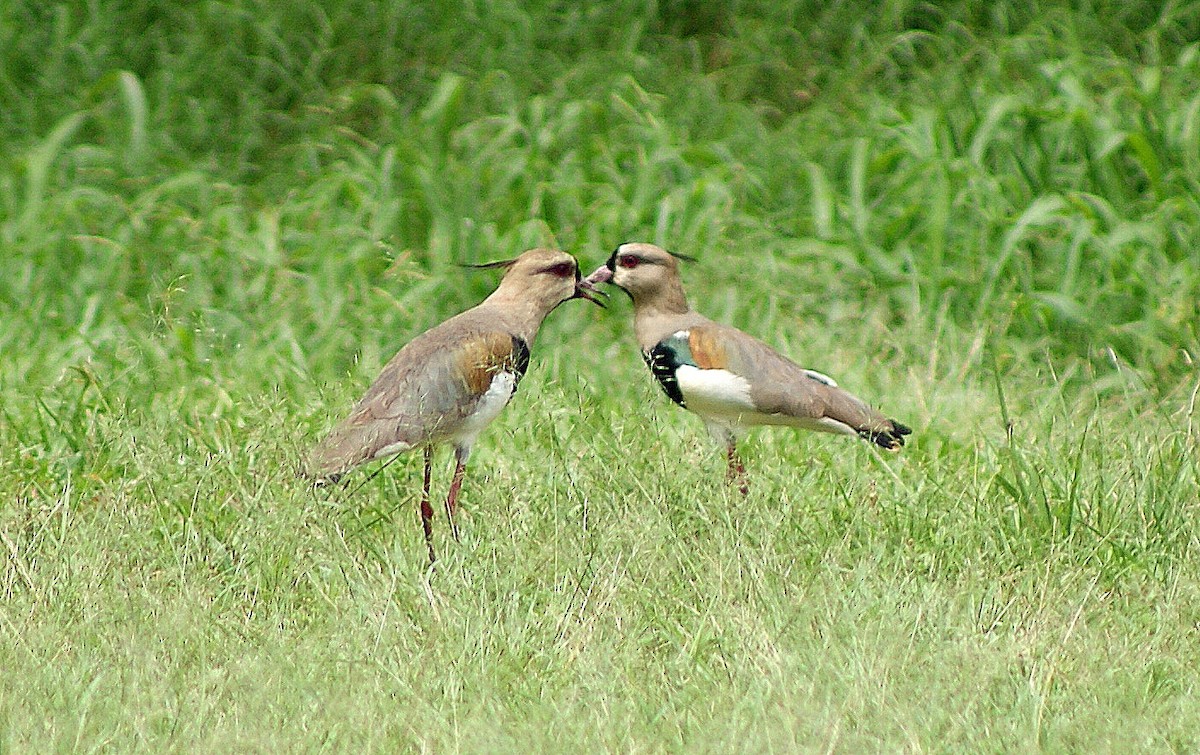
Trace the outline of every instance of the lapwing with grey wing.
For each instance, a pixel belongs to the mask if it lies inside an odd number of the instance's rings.
[[[785,426],[860,437],[892,452],[901,449],[911,429],[885,416],[823,374],[799,366],[764,343],[732,327],[714,322],[691,309],[684,293],[677,257],[656,245],[629,242],[618,247],[604,264],[582,282],[586,287],[608,282],[626,291],[633,301],[635,333],[647,365],[671,401],[701,416],[711,434],[726,447],[729,481],[737,483],[743,494],[749,491],[745,469],[737,453],[736,442],[746,427],[762,425]]]
[[[512,260],[480,266],[505,269],[499,287],[479,305],[457,315],[413,339],[391,359],[348,416],[311,450],[305,470],[307,476],[317,481],[334,481],[356,466],[418,448],[424,449],[424,480],[419,512],[431,562],[435,559],[432,531],[433,510],[430,501],[432,451],[440,443],[454,446],[456,464],[445,505],[451,531],[456,539],[455,507],[473,442],[511,399],[529,363],[531,346],[543,319],[561,303],[577,297],[599,303],[590,284],[581,283],[577,261],[566,252],[535,248]]]

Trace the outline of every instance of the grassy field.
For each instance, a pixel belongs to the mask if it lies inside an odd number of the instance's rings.
[[[0,3],[0,752],[119,751],[701,751],[1181,751],[1200,750],[1200,92],[1200,2],[738,2],[721,11],[700,2],[190,2]],[[519,396],[478,443],[464,491],[461,545],[438,520],[439,562],[429,569],[415,507],[421,459],[404,457],[353,494],[313,492],[294,476],[302,456],[409,338],[484,297],[497,275],[458,269],[545,244],[571,250],[588,270],[628,240],[652,241],[699,258],[683,274],[697,308],[769,341],[915,428],[905,452],[886,457],[845,438],[760,430],[743,444],[754,487],[746,499],[722,485],[723,459],[694,419],[663,398],[638,357],[625,296],[605,311],[571,301],[547,320]],[[434,494],[444,494],[452,460],[441,452]]]

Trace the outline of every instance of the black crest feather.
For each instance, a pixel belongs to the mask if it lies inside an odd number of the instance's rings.
[[[498,269],[507,269],[516,263],[517,259],[502,260],[484,263],[472,264],[463,263],[460,266],[465,268],[483,270]]]

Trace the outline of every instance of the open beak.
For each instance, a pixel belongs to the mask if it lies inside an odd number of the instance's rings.
[[[590,278],[577,281],[576,286],[575,293],[572,298],[580,298],[585,299],[603,308],[606,306],[604,302],[600,297],[607,298],[607,293],[598,289]]]

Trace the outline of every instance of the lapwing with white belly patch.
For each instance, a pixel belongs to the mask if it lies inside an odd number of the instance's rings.
[[[305,475],[319,481],[335,481],[355,466],[418,448],[424,449],[424,481],[419,513],[431,562],[435,559],[432,534],[433,511],[430,502],[432,451],[439,444],[452,444],[457,462],[445,504],[452,534],[458,538],[454,512],[470,452],[475,439],[509,402],[528,366],[532,344],[543,319],[561,303],[577,297],[601,304],[592,285],[581,282],[577,261],[565,252],[535,248],[511,260],[479,266],[506,270],[498,288],[479,305],[457,315],[413,339],[392,358],[349,415],[309,453]]]
[[[729,481],[737,483],[743,495],[749,491],[745,468],[737,454],[736,442],[746,427],[761,425],[785,426],[861,437],[889,451],[899,451],[911,429],[883,415],[821,373],[800,367],[764,343],[732,327],[713,322],[690,308],[684,292],[676,256],[657,246],[643,242],[619,245],[605,264],[583,281],[584,286],[610,282],[627,292],[633,300],[636,335],[648,367],[672,401],[700,416],[715,439],[726,446]]]

